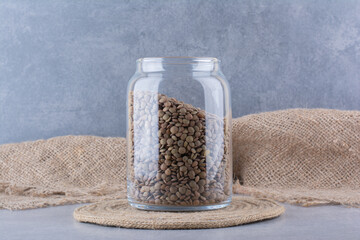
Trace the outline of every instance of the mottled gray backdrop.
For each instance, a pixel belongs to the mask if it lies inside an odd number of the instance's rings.
[[[26,1],[0,0],[0,144],[71,134],[88,134],[104,136],[125,136],[125,100],[127,82],[134,72],[136,58],[148,56],[212,56],[222,60],[223,71],[231,84],[233,111],[235,117],[251,113],[296,107],[317,108],[360,109],[360,1],[299,0],[267,1],[246,0],[242,1],[219,0],[215,1],[183,0],[137,0],[133,1],[97,0]]]

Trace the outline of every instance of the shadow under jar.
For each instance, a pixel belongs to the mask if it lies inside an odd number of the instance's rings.
[[[194,211],[216,209],[227,206],[231,202],[232,190],[231,107],[229,86],[219,67],[219,60],[214,58],[172,57],[165,58],[144,58],[137,60],[137,71],[128,83],[128,103],[127,141],[128,145],[127,170],[127,192],[130,205],[139,209],[169,211]]]

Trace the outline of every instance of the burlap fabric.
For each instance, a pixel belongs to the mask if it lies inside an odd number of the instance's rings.
[[[124,138],[106,138],[90,136],[65,136],[44,140],[14,144],[8,144],[0,146],[0,208],[13,209],[21,209],[88,202],[125,197],[124,193],[126,177],[126,143]]]
[[[107,201],[97,203],[77,208],[74,212],[74,218],[79,221],[98,224],[108,226],[113,226],[129,228],[154,229],[189,229],[212,228],[230,227],[272,218],[279,216],[286,210],[281,206],[272,201],[263,199],[256,199],[252,197],[245,197],[235,196],[230,206],[222,209],[212,211],[192,212],[162,212],[138,210],[132,207],[128,204],[126,199]]]
[[[293,109],[288,110],[263,113],[246,116],[233,120],[233,142],[234,172],[243,185],[235,184],[235,192],[249,194],[260,197],[264,196],[285,202],[300,204],[305,206],[323,204],[343,204],[353,206],[359,206],[360,202],[360,111],[345,111],[321,109]]]
[[[360,111],[316,110],[294,109],[244,116],[233,121],[233,139],[234,173],[242,185],[234,184],[234,192],[269,198],[281,201],[305,205],[322,204],[344,204],[358,207],[360,203]],[[47,140],[1,145],[0,150],[0,208],[21,209],[85,202],[93,202],[105,199],[112,199],[124,197],[126,181],[125,140],[121,138],[105,138],[89,136],[64,136]]]

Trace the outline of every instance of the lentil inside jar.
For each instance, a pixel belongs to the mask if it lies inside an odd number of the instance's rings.
[[[203,206],[207,206],[229,201],[231,197],[232,169],[230,130],[225,117],[220,117],[214,114],[208,113],[201,109],[165,95],[148,91],[130,91],[129,96],[128,161],[128,198],[134,203],[139,205],[166,206],[174,206],[181,210],[187,210],[180,207]]]

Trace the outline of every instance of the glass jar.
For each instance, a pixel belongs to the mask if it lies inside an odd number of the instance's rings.
[[[214,58],[174,57],[164,58],[146,58],[138,59],[136,72],[129,82],[127,91],[128,97],[127,108],[128,112],[127,133],[128,152],[127,163],[127,190],[129,203],[134,207],[147,210],[180,211],[194,211],[223,208],[231,202],[232,190],[231,109],[229,86],[219,67],[219,60]]]

